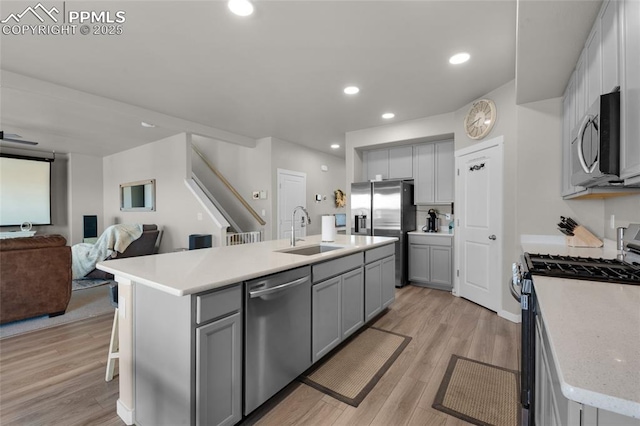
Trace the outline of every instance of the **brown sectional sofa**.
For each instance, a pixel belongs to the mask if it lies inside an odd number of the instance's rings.
[[[5,323],[37,316],[47,315],[52,316],[64,314],[67,308],[72,293],[71,249],[66,243],[66,239],[60,235],[43,235],[33,237],[4,239],[0,239],[0,323]]]

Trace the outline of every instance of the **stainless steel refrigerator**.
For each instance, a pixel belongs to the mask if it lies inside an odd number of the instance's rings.
[[[416,222],[416,210],[413,203],[414,189],[413,180],[390,180],[386,181],[353,183],[351,187],[351,206],[352,222],[351,235],[387,236],[399,238],[395,245],[396,263],[396,287],[402,287],[408,283],[408,239],[407,232],[415,230]]]

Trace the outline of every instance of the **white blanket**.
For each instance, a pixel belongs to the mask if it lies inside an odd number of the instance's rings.
[[[109,226],[98,239],[95,244],[81,243],[72,246],[72,275],[74,280],[83,277],[94,269],[97,263],[111,256],[114,250],[120,253],[124,252],[128,246],[142,235],[143,229],[142,224],[118,224]]]

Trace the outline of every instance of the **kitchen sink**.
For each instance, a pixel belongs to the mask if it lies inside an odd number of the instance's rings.
[[[296,248],[292,248],[283,250],[279,250],[279,252],[290,254],[302,255],[306,256],[318,254],[344,248],[344,246],[333,245],[323,244],[318,244]]]

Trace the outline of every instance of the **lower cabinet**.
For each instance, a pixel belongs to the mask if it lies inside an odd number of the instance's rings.
[[[409,234],[409,281],[416,284],[450,291],[453,287],[453,262],[452,237],[448,235],[414,234]]]
[[[391,304],[395,298],[395,254],[379,260],[369,263],[365,265],[365,322],[367,322],[373,318],[385,308]]]
[[[239,312],[230,316],[200,327],[196,328],[196,425],[232,425],[241,420],[241,414],[242,374],[242,318]]]
[[[236,284],[228,287],[190,296],[177,297],[141,284],[134,287],[134,301],[135,413],[134,422],[139,425],[233,425],[242,420],[242,337],[243,333],[242,284]]]
[[[312,290],[312,362],[316,362],[334,348],[344,339],[360,328],[364,324],[363,307],[363,274],[362,267],[341,275],[313,285]]]

